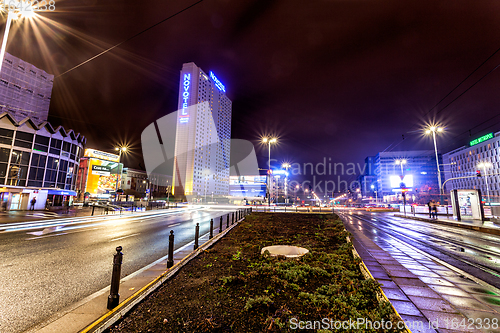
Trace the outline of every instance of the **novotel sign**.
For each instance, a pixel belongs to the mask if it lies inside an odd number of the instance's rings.
[[[218,89],[224,92],[226,92],[225,87],[218,79],[211,70],[210,72],[210,77],[214,82]]]
[[[188,100],[190,95],[191,77],[191,73],[187,73],[183,75],[182,96],[182,103],[181,112],[179,116],[179,122],[182,123],[187,123],[189,120],[189,115],[187,111],[188,104]]]
[[[473,146],[483,142],[490,139],[494,138],[494,134],[493,133],[489,133],[485,135],[472,141],[470,141],[470,146]]]

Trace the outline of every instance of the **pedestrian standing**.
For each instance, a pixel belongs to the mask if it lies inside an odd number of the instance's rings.
[[[438,204],[433,200],[432,204],[433,218],[436,219],[437,219],[437,210]]]
[[[428,200],[430,201],[427,203],[429,214],[429,218],[432,218],[432,200]]]
[[[36,202],[36,198],[34,197],[31,201],[31,206],[30,210],[32,210],[33,212]]]

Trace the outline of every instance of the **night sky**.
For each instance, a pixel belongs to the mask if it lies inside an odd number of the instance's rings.
[[[128,39],[143,30],[192,5],[197,1],[56,0],[56,12],[40,14],[45,18],[36,28],[25,26],[14,34],[17,23],[13,27],[6,51],[55,75],[49,121],[84,134],[88,140],[88,147],[111,151],[117,143],[129,144],[134,153],[124,158],[126,166],[138,168],[141,161],[140,134],[152,121],[176,110],[180,69],[184,62],[194,62],[206,72],[213,71],[225,85],[228,97],[233,101],[232,137],[251,140],[255,143],[260,162],[264,168],[268,151],[258,144],[261,136],[271,134],[279,137],[280,145],[272,148],[272,156],[280,161],[317,163],[328,157],[334,162],[361,163],[365,157],[387,150],[433,149],[431,139],[422,136],[422,125],[434,121],[442,121],[447,133],[439,138],[438,145],[442,152],[447,152],[487,132],[500,130],[500,71],[494,69],[500,62],[500,52],[493,54],[500,46],[500,1],[372,1],[350,0],[328,1],[249,1],[205,0],[90,62],[61,76],[66,71],[112,46]],[[474,73],[436,107],[438,103],[471,73]],[[492,54],[491,58],[475,71]]]

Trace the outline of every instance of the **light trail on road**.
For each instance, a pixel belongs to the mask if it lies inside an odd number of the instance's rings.
[[[0,288],[0,333],[14,333],[26,331],[89,296],[109,286],[111,278],[112,262],[116,246],[122,246],[124,255],[122,274],[123,278],[154,262],[168,253],[168,237],[171,229],[175,233],[175,250],[189,243],[194,239],[196,222],[200,224],[200,235],[208,233],[210,220],[235,210],[224,207],[220,209],[214,208],[197,208],[181,210],[109,216],[72,218],[0,224],[0,274],[2,281]]]

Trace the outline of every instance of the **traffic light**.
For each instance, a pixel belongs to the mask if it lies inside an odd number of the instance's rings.
[[[481,171],[480,170],[476,170],[476,175],[477,177],[481,177],[482,175],[481,176]]]

